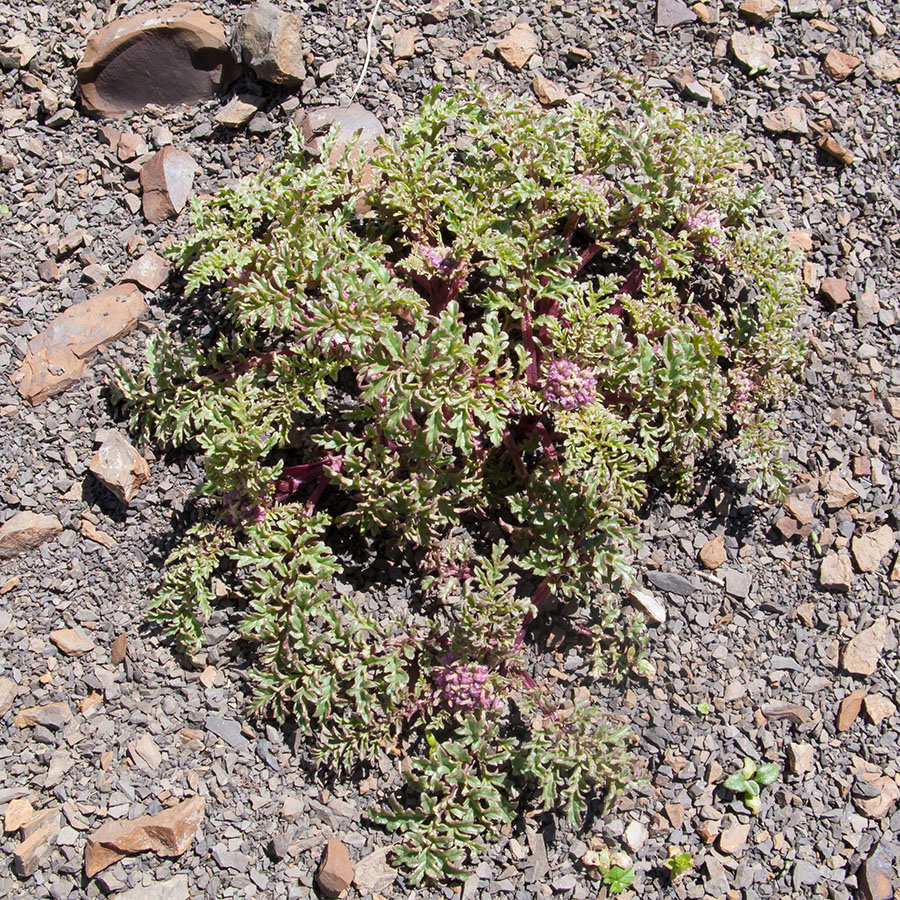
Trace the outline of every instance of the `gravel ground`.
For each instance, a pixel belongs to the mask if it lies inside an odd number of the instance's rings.
[[[644,523],[643,581],[668,610],[650,638],[657,677],[605,689],[610,707],[631,721],[647,778],[607,818],[580,834],[539,818],[491,849],[462,889],[463,897],[589,897],[599,892],[581,858],[598,838],[634,854],[638,897],[740,898],[853,897],[863,862],[876,855],[894,873],[900,854],[898,715],[879,716],[900,700],[897,639],[900,591],[896,544],[873,572],[861,572],[858,538],[884,525],[900,529],[897,482],[900,333],[898,322],[900,167],[897,157],[897,86],[875,78],[865,63],[876,50],[900,46],[900,9],[889,1],[829,0],[809,19],[783,11],[761,32],[776,50],[771,70],[751,78],[737,66],[726,45],[732,33],[753,34],[731,0],[708,3],[712,23],[655,29],[655,3],[618,0],[504,4],[485,0],[455,5],[445,23],[428,25],[416,7],[388,2],[375,21],[376,50],[358,99],[391,130],[436,82],[453,83],[475,68],[480,81],[529,94],[535,73],[590,101],[603,102],[604,70],[617,66],[709,117],[709,128],[738,130],[749,141],[754,172],[767,186],[767,213],[780,228],[808,233],[809,302],[801,324],[812,340],[803,389],[785,414],[783,428],[800,471],[791,510],[756,509],[714,484],[700,506],[653,505]],[[151,315],[96,363],[78,386],[32,410],[8,382],[0,390],[1,522],[20,510],[56,514],[65,530],[33,553],[3,563],[0,602],[0,674],[18,686],[11,710],[0,718],[0,808],[25,791],[37,808],[62,806],[66,824],[47,863],[26,882],[12,874],[13,833],[3,837],[0,897],[90,898],[188,873],[193,898],[311,898],[315,867],[327,837],[340,837],[357,861],[388,841],[363,821],[373,796],[394,775],[378,772],[361,784],[311,782],[282,731],[244,720],[246,670],[223,619],[212,622],[202,666],[186,669],[141,617],[198,472],[187,459],[151,459],[152,479],[126,510],[87,475],[88,459],[115,422],[104,398],[111,362],[134,360],[147,332],[165,320],[166,296],[150,294]],[[117,279],[144,245],[157,248],[186,223],[143,224],[134,169],[103,148],[97,125],[73,101],[74,69],[90,30],[117,15],[154,9],[153,3],[67,4],[53,0],[45,5],[0,3],[0,40],[24,33],[37,52],[22,70],[5,59],[0,84],[0,336],[0,371],[14,373],[30,339],[61,311]],[[224,99],[116,121],[158,147],[170,137],[200,163],[195,191],[212,191],[278,154],[294,108],[346,102],[362,66],[368,10],[339,0],[288,5],[303,15],[312,73],[297,96],[260,86],[270,102],[249,131],[221,133],[212,119]],[[84,836],[106,819],[158,812],[171,797],[205,794],[208,811],[197,842],[178,860],[142,854],[117,863],[89,882],[81,877]],[[720,786],[745,756],[776,762],[783,771],[754,818]],[[808,137],[773,137],[761,125],[765,112],[796,105],[856,157],[843,167]],[[494,57],[494,43],[516,23],[528,21],[539,36],[539,50],[523,72],[513,73]],[[19,709],[53,701],[68,702],[75,716],[61,728],[14,726]],[[819,577],[821,557],[852,550],[856,568],[846,592],[824,590]],[[95,648],[79,658],[66,656],[48,639],[50,631],[77,624],[90,633]],[[697,863],[672,887],[660,866],[670,846],[687,848]],[[864,61],[839,84],[824,71],[823,58],[834,47]],[[851,299],[838,307],[821,301],[816,286],[823,277],[845,278]],[[859,633],[873,674],[852,674],[840,649]],[[413,60],[392,62],[392,31],[418,26]],[[856,689],[867,693],[862,714],[839,732],[838,707]],[[128,745],[149,734],[162,754],[155,769],[135,758]],[[412,890],[400,877],[385,896],[455,897],[460,889]],[[697,555],[714,537],[722,537],[725,561],[712,572]],[[88,241],[64,259],[53,256],[54,244],[81,228]],[[561,681],[585,664],[565,647],[553,659]],[[244,5],[208,2],[201,8],[233,26]],[[111,643],[125,633],[129,654],[123,666],[110,663]],[[830,472],[841,474],[858,498],[842,503]],[[695,80],[679,91],[671,77],[687,65]],[[872,646],[867,628],[887,623],[882,647]],[[57,260],[60,276],[42,280],[38,264]],[[108,547],[84,535],[92,525],[109,537]],[[803,518],[812,536],[785,537]],[[320,81],[320,66],[334,62],[337,72]]]

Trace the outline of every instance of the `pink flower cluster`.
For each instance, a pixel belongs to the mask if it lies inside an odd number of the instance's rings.
[[[713,210],[702,210],[689,216],[686,223],[688,231],[696,234],[712,246],[718,246],[722,241],[722,227],[719,213]]]
[[[427,262],[440,272],[445,273],[449,273],[456,267],[457,263],[449,254],[444,255],[436,248],[421,242],[418,246],[419,255]]]
[[[495,694],[492,686],[489,681],[490,670],[484,665],[467,663],[459,660],[447,663],[437,670],[434,676],[436,698],[444,705],[452,709],[488,709],[499,710],[504,704]]]
[[[546,399],[561,406],[568,411],[592,403],[596,398],[596,376],[590,371],[567,359],[558,359],[550,363],[547,371],[544,390],[544,395]]]

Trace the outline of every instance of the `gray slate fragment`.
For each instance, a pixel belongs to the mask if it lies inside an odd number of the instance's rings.
[[[114,900],[189,900],[190,890],[188,876],[183,873],[167,880],[156,882],[147,886],[141,886],[116,894]]]
[[[209,716],[206,721],[206,730],[220,738],[232,747],[242,753],[249,753],[251,748],[250,742],[242,735],[239,723],[234,720],[213,716]]]
[[[647,580],[657,588],[664,591],[684,597],[688,597],[698,589],[697,585],[689,579],[676,573],[657,571],[651,571],[646,573]]]

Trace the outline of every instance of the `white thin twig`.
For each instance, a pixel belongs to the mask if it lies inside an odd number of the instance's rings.
[[[367,30],[367,49],[364,64],[358,80],[350,96],[350,104],[354,100],[361,86],[367,72],[371,59],[374,43],[374,23],[379,11],[381,0],[375,0],[375,2],[369,20]]]

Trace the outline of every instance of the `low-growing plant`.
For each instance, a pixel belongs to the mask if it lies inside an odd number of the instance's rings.
[[[748,811],[755,815],[759,813],[761,808],[760,789],[774,783],[780,775],[780,768],[775,763],[766,763],[759,765],[749,757],[745,757],[743,766],[741,770],[729,776],[723,784],[726,789],[735,793],[743,795],[743,801]]]
[[[694,868],[694,859],[690,852],[678,847],[671,847],[668,858],[662,862],[668,871],[670,880],[673,884]]]
[[[567,694],[551,679],[539,678],[542,628],[552,613],[588,664],[573,672],[584,678],[651,672],[642,620],[623,611],[617,597],[631,579],[636,517],[652,477],[686,491],[696,458],[712,447],[745,464],[755,482],[777,483],[783,469],[770,410],[790,388],[803,351],[792,333],[801,293],[796,259],[776,232],[757,223],[760,191],[741,188],[739,140],[705,134],[681,113],[647,95],[615,96],[608,106],[542,113],[523,101],[472,90],[427,98],[421,113],[370,155],[347,148],[334,166],[335,134],[313,159],[294,133],[284,160],[192,207],[193,232],[174,253],[210,322],[202,337],[154,336],[141,371],[119,374],[118,387],[134,426],[162,443],[194,447],[206,464],[197,521],[170,560],[151,612],[189,652],[201,648],[206,624],[217,605],[237,605],[243,634],[258,645],[254,708],[296,722],[317,761],[340,771],[388,753],[403,753],[408,790],[376,815],[400,836],[398,855],[416,880],[462,875],[475,849],[529,810],[563,811],[576,826],[595,797],[608,806],[629,780],[626,726],[594,705],[584,681]],[[400,594],[372,587],[364,598],[335,584],[351,574],[346,535],[356,530],[357,544],[413,566]]]

